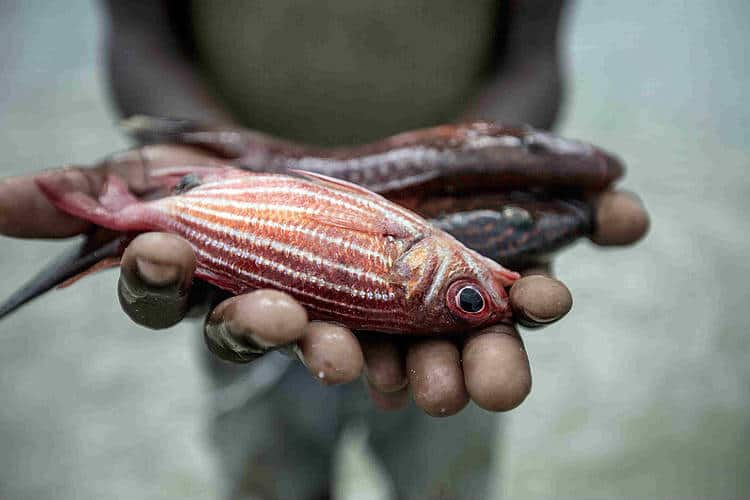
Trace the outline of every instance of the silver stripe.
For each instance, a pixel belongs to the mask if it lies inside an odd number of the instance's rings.
[[[186,196],[184,195],[178,197],[164,198],[165,203],[173,203],[181,207],[188,208],[194,207],[196,203],[217,207],[230,207],[237,210],[252,211],[275,211],[295,213],[300,213],[310,215],[318,215],[320,211],[305,207],[292,206],[272,203],[258,203],[219,199],[218,200],[203,197],[190,202],[186,200]]]
[[[320,256],[302,248],[286,244],[278,240],[255,235],[247,232],[237,230],[231,227],[213,223],[186,213],[179,213],[175,216],[187,222],[198,225],[209,230],[225,234],[248,243],[253,246],[270,249],[290,257],[299,257],[318,266],[326,266],[351,275],[359,279],[365,279],[383,285],[388,285],[387,281],[376,274],[356,267],[351,267]]]
[[[341,237],[330,236],[318,230],[284,223],[270,220],[266,218],[251,216],[245,216],[223,211],[215,210],[197,205],[193,205],[179,202],[175,200],[180,207],[185,208],[216,217],[240,222],[249,226],[263,226],[284,231],[294,232],[317,239],[323,243],[333,245],[340,246],[346,250],[351,250],[362,255],[379,261],[388,269],[392,266],[393,260],[385,254],[375,251],[352,242]],[[167,207],[157,206],[160,211],[167,213],[171,216],[178,216],[182,214],[176,211],[172,211]]]
[[[316,201],[324,200],[335,206],[355,211],[371,217],[373,209],[388,218],[395,219],[413,234],[427,225],[421,218],[397,205],[393,204],[373,193],[372,199],[361,195],[357,195],[341,190],[335,190],[335,196],[309,190],[304,188],[284,186],[270,187],[255,187],[231,189],[215,189],[206,192],[199,188],[184,194],[183,197],[194,198],[205,198],[207,194],[247,195],[273,193],[288,195],[292,194],[310,198]],[[318,189],[325,190],[324,186],[313,183]]]
[[[173,221],[174,225],[190,239],[201,241],[207,246],[233,254],[242,259],[255,262],[259,266],[269,268],[295,279],[310,283],[318,287],[341,293],[342,292],[363,300],[376,300],[382,302],[390,302],[395,300],[395,294],[391,292],[377,292],[370,290],[364,290],[337,283],[330,283],[321,277],[293,269],[281,263],[233,246],[214,239],[178,221]],[[233,271],[241,274],[249,272],[230,264],[228,264]],[[366,308],[362,310],[370,310]]]
[[[319,301],[332,304],[340,307],[378,314],[399,315],[399,309],[376,309],[338,301],[296,288],[278,281],[243,269],[237,268],[223,258],[214,256],[202,248],[195,248],[196,253],[201,257],[209,261],[228,269],[232,272],[274,287],[274,288],[298,295],[310,297]],[[337,310],[328,310],[325,312],[330,312],[336,314],[347,315]],[[318,306],[311,303],[304,303],[314,308],[323,309]],[[231,276],[227,276],[225,272],[220,273],[231,279]],[[208,270],[213,274],[215,271]],[[355,318],[358,316],[350,316]]]

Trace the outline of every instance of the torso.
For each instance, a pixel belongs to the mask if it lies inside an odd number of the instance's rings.
[[[348,144],[372,140],[400,131],[455,120],[467,106],[484,82],[492,66],[498,11],[497,0],[479,0],[468,2],[457,0],[329,0],[224,1],[193,0],[191,15],[195,50],[208,78],[220,96],[244,125],[292,139],[318,144]]]

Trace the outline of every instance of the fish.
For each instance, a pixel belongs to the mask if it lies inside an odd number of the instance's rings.
[[[511,268],[521,269],[551,260],[557,250],[570,244],[593,231],[595,215],[591,206],[586,202],[573,198],[553,197],[544,193],[510,192],[452,199],[446,197],[434,199],[422,205],[418,211],[420,215],[429,216],[430,223],[449,233],[470,248],[491,259]]]
[[[521,125],[516,126],[481,122],[447,125],[405,132],[370,144],[352,147],[322,148],[296,143],[247,129],[209,126],[189,121],[137,116],[122,121],[122,129],[141,144],[158,144],[160,154],[154,166],[147,146],[112,155],[98,165],[127,176],[135,193],[146,200],[168,195],[173,187],[222,163],[253,172],[282,173],[301,169],[355,183],[376,192],[422,216],[483,255],[511,267],[522,268],[548,259],[556,252],[593,231],[595,225],[593,209],[586,200],[591,193],[609,188],[625,171],[618,157],[596,146]],[[0,304],[0,319],[47,291],[101,261],[112,258],[126,242],[95,233],[54,260]],[[165,161],[164,147],[172,143],[177,160]],[[133,179],[133,175],[140,171],[143,178]]]
[[[205,168],[199,174],[194,171],[175,185],[171,195],[145,202],[129,192],[126,181],[111,173],[98,200],[71,187],[64,176],[41,176],[36,179],[38,187],[59,210],[130,237],[141,232],[160,231],[179,235],[190,243],[198,259],[195,276],[235,295],[266,287],[286,292],[306,307],[311,318],[336,322],[352,329],[404,334],[457,334],[501,322],[513,317],[506,290],[520,275],[464,246],[452,236],[427,222],[424,218],[358,185],[311,172],[291,171],[286,174],[253,173],[230,167]]]
[[[396,200],[450,193],[543,189],[547,191],[564,191],[595,192],[604,190],[624,174],[624,164],[615,154],[589,143],[564,137],[523,124],[518,125],[479,121],[442,125],[404,132],[367,144],[345,147],[323,148],[286,140],[254,130],[228,126],[214,126],[183,120],[137,115],[121,121],[121,129],[141,144],[175,144],[194,147],[247,170],[282,173],[291,169],[309,171],[352,182]]]

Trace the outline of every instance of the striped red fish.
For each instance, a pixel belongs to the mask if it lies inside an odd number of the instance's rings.
[[[206,169],[199,179],[194,168],[173,195],[147,202],[134,198],[120,178],[112,175],[98,200],[69,188],[60,177],[41,177],[38,186],[59,209],[104,227],[125,232],[164,231],[179,235],[192,244],[198,260],[196,276],[238,295],[259,288],[273,288],[289,293],[307,308],[312,318],[338,322],[351,328],[394,333],[449,333],[470,330],[506,319],[511,315],[506,289],[519,275],[478,254],[408,210],[360,186],[314,174],[299,172],[295,175],[259,174],[224,168]]]

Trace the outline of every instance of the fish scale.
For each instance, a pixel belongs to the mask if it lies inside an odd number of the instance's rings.
[[[287,198],[277,199],[286,194],[283,190],[266,191],[254,185],[248,189],[234,188],[231,198],[222,190],[197,190],[183,197],[168,199],[158,207],[175,219],[172,228],[189,241],[192,237],[190,230],[207,235],[215,241],[229,241],[247,246],[242,250],[249,253],[242,258],[238,258],[239,249],[230,245],[213,246],[209,253],[216,258],[222,258],[238,269],[242,265],[255,264],[255,271],[261,273],[279,273],[278,264],[291,260],[298,264],[292,269],[305,268],[303,283],[320,284],[321,289],[328,283],[339,284],[348,281],[345,289],[362,298],[388,296],[393,292],[389,287],[372,288],[373,282],[387,283],[380,275],[387,273],[402,245],[397,240],[377,239],[353,232],[344,241],[335,227],[317,225],[317,234],[330,240],[339,235],[339,245],[322,245],[309,234],[316,223],[297,210],[290,212],[290,208],[308,210],[312,213],[325,213],[346,205],[327,204],[318,197],[314,208],[293,203],[301,201]],[[356,250],[360,248],[376,259],[362,259]],[[253,224],[252,221],[269,221],[277,224]],[[260,263],[253,257],[261,257],[267,260]],[[239,201],[254,196],[253,202]],[[231,290],[241,294],[241,290]]]
[[[107,228],[126,232],[165,231],[181,236],[193,246],[197,260],[196,276],[237,295],[261,288],[273,288],[289,293],[308,309],[311,318],[336,321],[351,328],[396,333],[457,333],[506,319],[511,314],[505,290],[519,275],[477,254],[415,214],[359,186],[311,173],[292,175],[250,173],[223,167],[196,174],[173,195],[145,202],[130,194],[121,178],[111,175],[98,201],[58,180],[43,177],[38,180],[39,187],[59,209]],[[479,291],[484,301],[481,311],[461,311],[459,295],[466,286]]]
[[[585,199],[591,194],[608,188],[623,174],[623,165],[615,156],[597,147],[523,126],[511,126],[481,122],[442,126],[402,133],[368,145],[327,149],[298,144],[246,129],[206,127],[190,122],[136,116],[122,125],[142,143],[161,143],[152,159],[149,147],[111,156],[99,166],[126,176],[139,196],[151,200],[171,194],[188,193],[197,186],[231,195],[244,178],[205,179],[222,162],[253,172],[286,173],[297,168],[350,181],[386,196],[389,200],[415,211],[477,251],[494,260],[518,267],[533,265],[594,229],[593,209]],[[42,270],[0,306],[0,319],[32,299],[98,262],[111,261],[130,238],[102,241],[106,232],[99,232]],[[371,210],[405,231],[420,225],[412,213],[370,204],[375,201],[367,196],[367,203],[349,207],[346,216],[368,219]],[[313,245],[348,245],[349,239],[319,235],[318,224],[308,222],[296,228],[297,234],[314,237]],[[286,189],[284,179],[268,178],[256,180],[277,191]],[[382,255],[351,244],[370,260],[394,264]],[[283,227],[278,221],[252,218],[253,227]],[[314,197],[309,185],[299,185],[294,195]],[[167,161],[164,151],[173,148],[178,164]],[[232,277],[223,277],[215,270],[216,279],[231,283]],[[179,145],[190,146],[189,155]],[[289,199],[290,208],[299,202]],[[216,266],[229,264],[221,259]],[[238,217],[236,213],[223,218]]]

